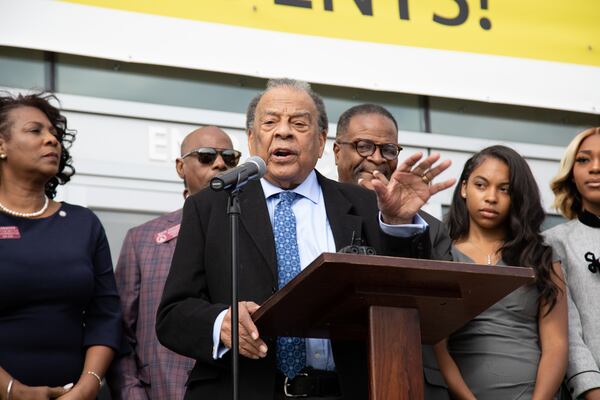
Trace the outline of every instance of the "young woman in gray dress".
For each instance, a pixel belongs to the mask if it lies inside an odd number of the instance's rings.
[[[566,378],[567,386],[572,397],[588,400],[600,399],[600,316],[598,312],[600,301],[600,127],[584,130],[574,138],[568,146],[563,157],[558,174],[550,184],[555,196],[555,206],[569,221],[545,232],[547,242],[553,247],[556,259],[560,260],[568,287],[569,323],[569,357]]]
[[[545,217],[536,183],[526,162],[516,151],[504,146],[493,146],[480,151],[466,162],[454,195],[447,221],[453,244],[452,250],[455,261],[482,264],[481,268],[491,265],[513,265],[533,268],[536,275],[535,283],[518,289],[478,316],[435,347],[439,365],[453,398],[462,399],[496,399],[500,400],[523,399],[555,399],[565,372],[567,356],[567,309],[564,285],[559,264],[552,264],[552,249],[543,243],[540,227]]]

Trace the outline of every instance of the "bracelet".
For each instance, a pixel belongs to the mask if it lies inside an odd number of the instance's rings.
[[[14,379],[10,379],[7,386],[6,400],[10,400],[11,398],[12,391],[12,387],[14,382]]]
[[[101,387],[102,385],[102,380],[99,375],[95,372],[90,370],[91,371],[86,371],[86,374],[93,375],[98,381],[99,386]]]

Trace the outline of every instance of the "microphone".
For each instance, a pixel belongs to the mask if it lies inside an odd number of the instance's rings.
[[[357,254],[370,255],[376,255],[375,248],[367,245],[363,239],[362,240],[359,234],[358,237],[356,231],[353,231],[352,238],[352,243],[349,245],[344,247],[337,252],[340,253]]]
[[[246,160],[246,162],[219,175],[211,179],[210,184],[211,189],[215,191],[228,190],[233,190],[238,189],[245,185],[248,181],[260,179],[266,173],[266,165],[262,158],[258,156],[252,156]]]

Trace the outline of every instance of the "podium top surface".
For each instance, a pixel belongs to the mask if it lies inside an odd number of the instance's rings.
[[[533,282],[535,275],[531,268],[483,265],[418,259],[333,253],[323,253],[283,288],[270,297],[253,316],[261,336],[293,336],[323,338],[360,339],[367,337],[369,305],[419,309],[422,343],[433,344],[460,328],[474,317],[519,287]]]

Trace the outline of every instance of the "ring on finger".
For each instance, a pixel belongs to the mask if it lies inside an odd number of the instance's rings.
[[[425,183],[429,185],[431,182],[430,178],[427,175],[427,173],[424,173],[421,177],[421,178],[423,181]]]

